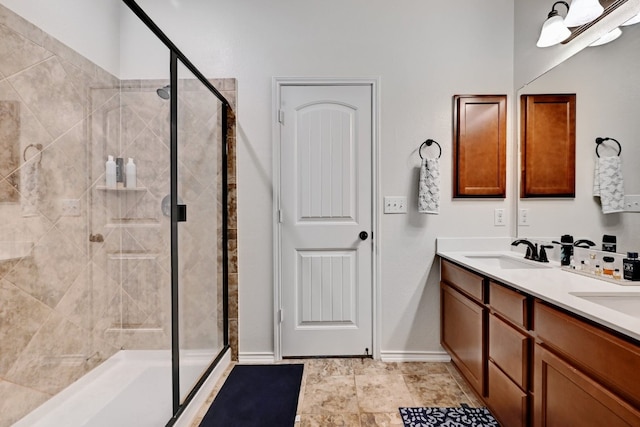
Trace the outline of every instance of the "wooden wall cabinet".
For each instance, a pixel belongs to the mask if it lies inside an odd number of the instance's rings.
[[[453,167],[453,198],[476,197],[497,197],[504,198],[506,193],[506,111],[507,99],[506,95],[455,95],[454,100],[453,129],[453,152],[454,156]]]
[[[575,197],[575,150],[576,94],[565,94],[543,95],[521,95],[521,198],[538,197]]]

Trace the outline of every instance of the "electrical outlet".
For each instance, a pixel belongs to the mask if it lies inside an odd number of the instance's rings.
[[[519,209],[518,214],[518,225],[521,226],[530,226],[529,209]]]
[[[504,226],[506,225],[505,214],[505,210],[502,208],[496,208],[494,212],[494,226]]]
[[[640,195],[625,195],[624,198],[624,211],[629,212],[640,212]]]
[[[62,209],[61,216],[80,216],[80,199],[62,199]]]
[[[384,214],[390,214],[407,213],[407,198],[402,196],[384,196]]]

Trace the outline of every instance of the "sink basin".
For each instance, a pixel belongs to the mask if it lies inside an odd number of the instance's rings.
[[[599,292],[570,292],[570,294],[594,303],[630,316],[640,319],[640,292],[603,293]]]
[[[550,268],[549,264],[539,263],[534,261],[522,260],[505,255],[496,254],[492,255],[488,254],[484,254],[480,255],[465,255],[466,258],[480,261],[490,266],[505,269],[531,269]]]

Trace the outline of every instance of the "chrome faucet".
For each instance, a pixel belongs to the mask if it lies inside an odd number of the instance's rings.
[[[533,260],[536,261],[540,261],[538,253],[538,245],[531,242],[525,239],[517,239],[510,244],[513,246],[517,246],[521,244],[527,245],[527,249],[525,259]]]

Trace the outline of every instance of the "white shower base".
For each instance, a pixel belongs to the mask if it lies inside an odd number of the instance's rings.
[[[75,382],[16,423],[13,427],[130,427],[163,427],[172,417],[171,378],[171,357],[169,351],[141,350],[124,350],[117,353],[99,366]],[[230,362],[229,351],[214,370],[175,426],[188,425]],[[185,378],[185,383],[180,385],[181,390],[188,390],[194,381],[209,364],[214,355],[206,352],[194,352],[186,357],[181,365],[181,378]]]

